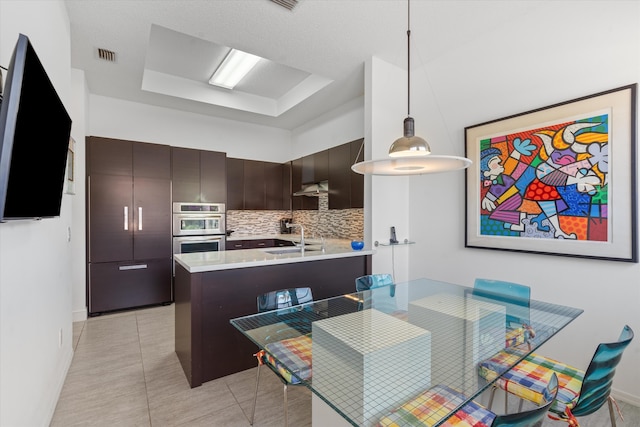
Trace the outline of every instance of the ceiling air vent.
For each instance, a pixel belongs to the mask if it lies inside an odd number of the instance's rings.
[[[103,60],[105,60],[111,62],[115,62],[116,52],[101,48],[98,48],[98,57]]]
[[[273,2],[289,10],[291,10],[297,5],[298,1],[299,0],[270,0]]]

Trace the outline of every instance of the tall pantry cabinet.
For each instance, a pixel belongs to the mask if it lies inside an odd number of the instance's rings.
[[[104,312],[172,302],[171,181],[171,153],[170,146],[97,137],[87,137],[87,275],[88,279],[87,300],[89,315],[93,316]]]

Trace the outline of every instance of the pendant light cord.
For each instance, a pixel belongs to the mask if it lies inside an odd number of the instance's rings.
[[[407,76],[408,74],[407,83],[408,92],[407,101],[407,112],[408,110],[407,116],[410,117],[410,37],[411,33],[410,28],[410,0],[406,0],[408,1],[407,11],[408,10],[407,36]]]

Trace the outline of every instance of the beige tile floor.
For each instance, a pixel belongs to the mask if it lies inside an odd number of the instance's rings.
[[[255,387],[255,368],[206,383],[191,390],[174,351],[174,305],[170,305],[91,318],[84,322],[74,323],[74,357],[50,426],[215,426],[248,427]],[[262,370],[255,426],[283,426],[283,398],[282,383],[270,371]],[[311,401],[309,389],[289,386],[289,426],[311,426]]]
[[[190,388],[174,351],[174,305],[170,305],[91,318],[84,322],[74,323],[74,357],[51,423],[51,427],[94,426],[150,426],[154,427],[201,426],[248,427],[255,384],[255,368],[206,383],[194,389]],[[284,425],[282,384],[270,371],[262,370],[255,426],[279,426]],[[311,426],[311,396],[308,388],[300,387],[289,387],[289,426],[302,427]],[[618,421],[618,427],[640,426],[640,408],[619,402],[626,421]],[[605,427],[610,425],[606,407],[596,413],[580,419],[581,427]],[[566,423],[546,420],[543,427],[565,427]],[[516,399],[512,397],[511,402],[516,410]]]

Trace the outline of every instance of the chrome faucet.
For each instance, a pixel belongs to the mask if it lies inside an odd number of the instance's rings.
[[[296,226],[300,228],[301,232],[301,237],[300,244],[299,242],[300,247],[304,249],[305,244],[304,235],[304,229],[302,225],[300,224],[291,223],[287,223],[286,226],[288,228],[296,227]]]

